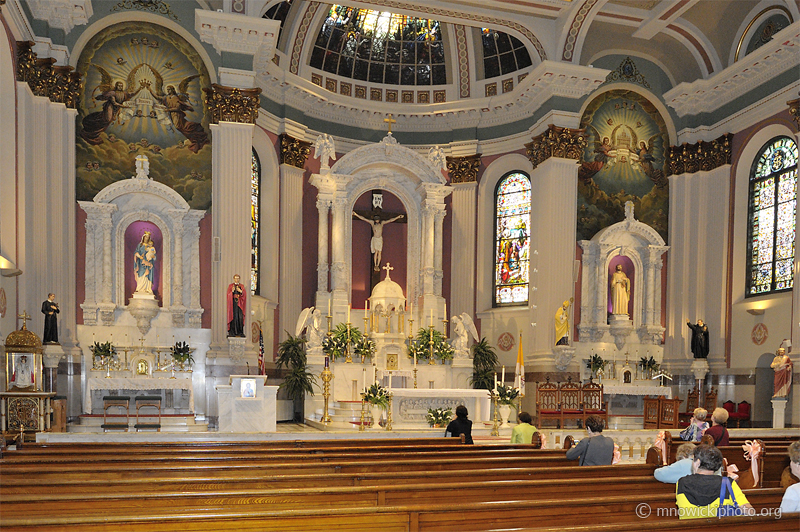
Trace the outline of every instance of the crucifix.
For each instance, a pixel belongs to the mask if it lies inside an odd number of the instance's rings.
[[[396,123],[396,120],[392,119],[393,115],[389,113],[388,117],[383,120],[384,122],[388,124],[388,133],[391,134],[391,130],[393,122],[394,123]]]
[[[26,311],[22,311],[24,312],[16,317],[23,320],[23,324],[21,329],[19,330],[27,330],[26,323],[28,320],[32,320],[32,316],[28,315]]]
[[[370,249],[372,257],[373,272],[371,276],[371,288],[380,281],[381,258],[383,247],[383,237],[382,233],[384,225],[395,222],[406,223],[405,213],[391,213],[383,211],[382,206],[383,195],[379,189],[372,192],[373,198],[373,208],[369,211],[353,211],[353,217],[370,224],[372,231],[372,237],[370,243]]]

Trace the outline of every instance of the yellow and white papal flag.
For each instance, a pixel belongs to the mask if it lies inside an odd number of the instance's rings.
[[[516,388],[520,391],[520,395],[524,395],[525,385],[525,378],[524,359],[522,343],[522,333],[520,332],[519,342],[518,347],[518,354],[516,362],[515,373],[516,374],[515,381]]]

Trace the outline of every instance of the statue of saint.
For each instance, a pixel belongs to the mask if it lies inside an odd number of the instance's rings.
[[[792,383],[792,379],[793,363],[786,352],[785,348],[782,345],[778,350],[774,359],[770,366],[774,371],[774,392],[773,397],[788,397]]]
[[[383,247],[383,241],[382,234],[383,226],[393,222],[404,217],[403,213],[387,220],[383,220],[377,215],[374,216],[372,220],[366,218],[353,211],[353,215],[372,226],[372,237],[370,245],[370,250],[374,258],[374,271],[380,271],[381,256]]]
[[[41,311],[45,316],[43,340],[43,343],[48,344],[58,344],[57,314],[59,314],[60,310],[58,304],[54,302],[55,294],[49,292],[47,300],[42,303]]]
[[[31,356],[23,355],[16,358],[13,368],[13,372],[10,387],[15,388],[28,388],[34,384],[34,378],[33,367],[31,363]]]
[[[244,316],[246,305],[246,292],[243,284],[240,283],[240,277],[238,274],[233,276],[233,283],[229,284],[227,292],[227,305],[228,337],[244,337]]]
[[[329,160],[336,160],[334,139],[328,134],[326,133],[317,137],[314,144],[315,153],[313,157],[321,159],[320,160],[321,169],[329,169]]]
[[[709,335],[708,328],[701,319],[698,319],[696,326],[687,320],[687,324],[692,331],[691,346],[691,350],[695,359],[707,359],[709,352]]]
[[[470,315],[466,313],[462,313],[459,315],[453,315],[451,318],[451,324],[453,332],[453,336],[452,345],[456,352],[456,356],[468,354],[470,347],[470,335],[475,342],[479,341],[477,329]]]
[[[569,319],[569,307],[574,298],[570,298],[570,300],[565,300],[562,305],[557,311],[555,315],[555,345],[569,345],[569,334],[570,330]]]
[[[612,302],[612,314],[617,315],[628,315],[628,305],[630,298],[630,281],[623,270],[622,265],[618,264],[612,277],[610,282]]]
[[[149,231],[145,231],[140,242],[137,246],[134,258],[134,273],[136,280],[136,286],[135,293],[146,294],[153,294],[152,288],[154,276],[154,271],[156,260],[156,250]]]

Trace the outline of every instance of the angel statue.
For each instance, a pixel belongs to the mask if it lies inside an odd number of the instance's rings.
[[[323,315],[321,310],[314,307],[308,307],[301,312],[296,325],[296,336],[299,336],[306,329],[307,345],[309,350],[321,348],[324,335],[322,328]]]
[[[140,86],[134,92],[133,87],[135,83],[135,69],[129,74],[126,87],[120,79],[112,84],[112,77],[107,71],[98,65],[92,64],[101,74],[101,83],[93,89],[92,96],[95,100],[104,102],[102,111],[91,113],[85,116],[82,121],[82,130],[79,135],[89,144],[98,145],[104,142],[99,135],[117,120],[126,102],[134,97],[145,87],[141,81]],[[100,94],[95,97],[95,93],[99,88]]]
[[[438,146],[431,147],[428,153],[428,159],[437,169],[442,170],[447,170],[447,162],[445,153],[443,149],[437,145]]]
[[[141,82],[153,97],[157,101],[164,107],[175,129],[185,136],[190,141],[189,150],[196,153],[209,142],[208,136],[201,124],[186,120],[186,111],[193,112],[194,108],[189,104],[188,85],[192,80],[199,78],[199,74],[192,75],[185,78],[180,82],[177,91],[173,85],[167,85],[166,94],[162,92],[163,80],[156,70],[151,68],[157,83],[155,92],[148,81]]]
[[[470,315],[465,312],[457,316],[452,316],[451,321],[453,328],[453,346],[455,350],[455,356],[459,358],[467,358],[469,351],[469,336],[471,335],[476,342],[480,340],[478,334],[475,324]]]
[[[325,133],[317,137],[314,146],[315,152],[314,157],[320,159],[321,169],[330,169],[329,160],[336,160],[334,139],[329,134]]]

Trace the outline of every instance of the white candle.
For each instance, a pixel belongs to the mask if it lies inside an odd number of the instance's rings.
[[[350,319],[351,305],[349,304],[348,303],[347,321],[347,323],[351,323]]]
[[[501,382],[504,387],[505,385],[505,366],[502,366],[502,373]]]
[[[363,370],[362,381],[363,385],[362,388],[365,389],[366,389],[366,367],[364,367]]]
[[[389,372],[388,386],[388,390],[391,391],[392,377],[391,372]]]
[[[330,317],[331,313],[331,297],[329,297],[328,302],[328,314]]]
[[[444,304],[444,309],[443,313],[444,315],[443,319],[447,320],[447,306],[445,302]]]
[[[433,327],[433,309],[430,309],[430,327]]]
[[[414,366],[416,369],[417,365],[417,355],[415,351],[414,353]]]
[[[364,318],[367,318],[368,316],[368,310],[369,300],[366,300],[365,303],[365,307]]]
[[[494,376],[494,391],[497,392],[498,387],[498,383],[497,374],[495,371]]]

